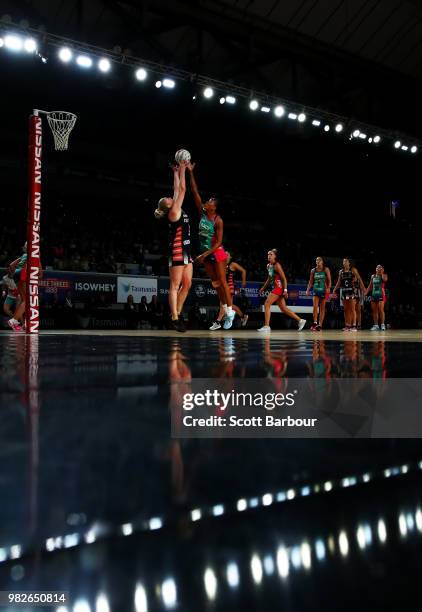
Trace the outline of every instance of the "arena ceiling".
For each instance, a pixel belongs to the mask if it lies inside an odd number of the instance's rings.
[[[117,45],[133,55],[175,66],[223,80],[345,113],[349,111],[368,120],[374,120],[373,113],[387,104],[384,96],[389,95],[389,100],[400,98],[391,89],[415,95],[422,75],[422,6],[415,0],[55,0],[1,0],[0,16],[8,13],[16,24],[24,18],[33,27],[44,26],[46,31],[111,49]]]

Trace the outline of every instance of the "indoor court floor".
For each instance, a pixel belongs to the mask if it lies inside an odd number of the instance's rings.
[[[419,561],[422,536],[422,446],[418,439],[306,439],[172,439],[170,434],[171,386],[198,378],[351,378],[361,376],[377,378],[420,378],[422,373],[422,332],[402,330],[382,333],[278,332],[262,336],[255,331],[216,332],[92,331],[41,332],[39,336],[4,333],[0,335],[0,500],[0,577],[3,590],[69,590],[72,602],[58,612],[87,612],[177,610],[352,610],[404,605],[420,590]]]

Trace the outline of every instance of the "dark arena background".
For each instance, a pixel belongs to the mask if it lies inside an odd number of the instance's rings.
[[[0,333],[0,608],[66,612],[243,610],[332,611],[410,609],[420,595],[422,435],[421,408],[422,307],[420,182],[422,146],[422,9],[417,2],[393,0],[191,0],[0,0],[1,145],[0,150],[0,269],[2,281]],[[160,197],[173,195],[173,162],[178,149],[190,151],[202,201],[215,196],[224,225],[224,247],[246,271],[246,283],[235,277],[235,302],[249,316],[245,327],[237,315],[230,329],[209,330],[219,311],[218,295],[202,265],[194,264],[192,285],[183,312],[185,332],[174,329],[169,309],[168,222],[153,218]],[[17,304],[26,297],[11,263],[21,256],[28,233],[28,120],[34,109],[72,111],[77,117],[67,152],[56,151],[46,116],[42,115],[41,277],[35,285],[39,299],[39,331],[31,334],[28,316],[18,322],[7,309],[16,280]],[[224,413],[221,403],[215,404],[206,429],[187,431],[184,398],[212,388],[219,392],[271,390],[284,395],[298,392],[312,407],[301,416],[318,415],[318,432],[241,429],[228,433],[213,426]],[[270,331],[263,331],[267,253],[276,248],[288,283],[287,306],[307,322],[303,330],[273,304]],[[334,290],[344,257],[350,259],[363,280],[361,323],[345,321],[346,294]],[[315,328],[310,272],[321,256],[332,275],[322,329]],[[385,326],[373,318],[374,295],[369,283],[379,264],[383,266]],[[198,219],[188,170],[184,208],[190,218],[193,259],[199,255]]]

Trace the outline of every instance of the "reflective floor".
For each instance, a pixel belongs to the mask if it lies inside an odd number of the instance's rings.
[[[169,437],[173,382],[183,385],[196,378],[272,378],[282,383],[289,378],[422,377],[422,343],[404,337],[347,339],[278,334],[263,339],[251,334],[174,336],[139,334],[103,334],[42,334],[39,338],[5,333],[0,336],[0,590],[59,589],[69,590],[73,602],[60,610],[79,612],[228,609],[269,610],[350,610],[358,608],[384,609],[388,603],[404,603],[419,587],[419,560],[422,537],[422,445],[419,440],[176,440]]]

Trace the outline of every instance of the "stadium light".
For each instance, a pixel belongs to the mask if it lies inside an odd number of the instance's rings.
[[[327,123],[324,127],[324,131],[327,132],[331,131],[330,130],[330,127]]]
[[[226,98],[224,97],[220,97],[219,102],[221,104],[225,104],[226,100]]]
[[[58,54],[59,58],[62,62],[67,63],[72,60],[73,55],[71,49],[67,47],[64,47],[60,49]]]
[[[233,96],[230,95],[226,96],[226,102],[229,104],[235,104],[236,102],[236,98]]]
[[[89,56],[85,55],[79,55],[76,60],[76,62],[80,67],[89,69],[92,65],[92,60]]]
[[[105,73],[109,72],[111,68],[111,64],[109,60],[105,58],[103,58],[98,61],[98,67],[101,72]]]
[[[321,121],[319,120],[314,119],[312,122],[312,125],[316,127],[319,127],[321,125]]]
[[[212,98],[214,95],[214,90],[210,87],[206,87],[203,92],[203,96],[208,99]]]
[[[275,116],[280,118],[281,117],[285,114],[285,110],[283,106],[281,105],[279,105],[275,107],[274,112]]]
[[[169,78],[165,78],[162,83],[165,88],[169,89],[173,89],[175,86],[175,81]]]
[[[401,147],[401,142],[402,141],[399,140],[395,141],[394,146],[397,150],[398,149]]]
[[[261,108],[261,112],[268,113],[269,113],[271,109],[269,108],[271,107],[266,106],[262,106]]]
[[[297,118],[298,122],[302,123],[306,121],[306,117],[305,113],[300,113]]]
[[[254,111],[258,109],[259,105],[257,100],[251,100],[249,104],[249,108]]]
[[[368,138],[366,137],[368,136],[364,133],[360,133],[359,136],[359,138],[364,139]]]
[[[360,130],[357,129],[353,131],[352,136],[356,138],[359,137],[360,133]]]
[[[414,144],[411,148],[411,153],[413,154],[417,153],[418,149],[419,148],[415,145]]]
[[[335,126],[335,131],[338,133],[342,132],[344,128],[343,124],[339,123]]]
[[[7,35],[4,40],[5,47],[10,50],[15,51],[21,51],[23,47],[23,40],[19,36],[13,35]]]
[[[29,53],[33,53],[35,52],[37,48],[37,44],[35,40],[32,38],[26,38],[24,42],[24,47],[25,51]]]
[[[162,87],[162,82],[161,80],[157,80],[155,84],[155,87],[158,89]]]
[[[381,141],[381,137],[378,135],[376,135],[375,137],[374,135],[373,141],[376,145],[377,144]]]
[[[4,45],[4,41],[2,37],[0,37],[0,47],[1,49]]]
[[[138,81],[144,81],[147,77],[147,73],[145,69],[143,68],[138,68],[135,73],[135,76]]]
[[[408,146],[404,145],[403,144],[401,148],[403,151],[407,151],[408,150]]]
[[[288,114],[288,118],[291,120],[296,120],[298,117],[296,113],[291,112]]]

